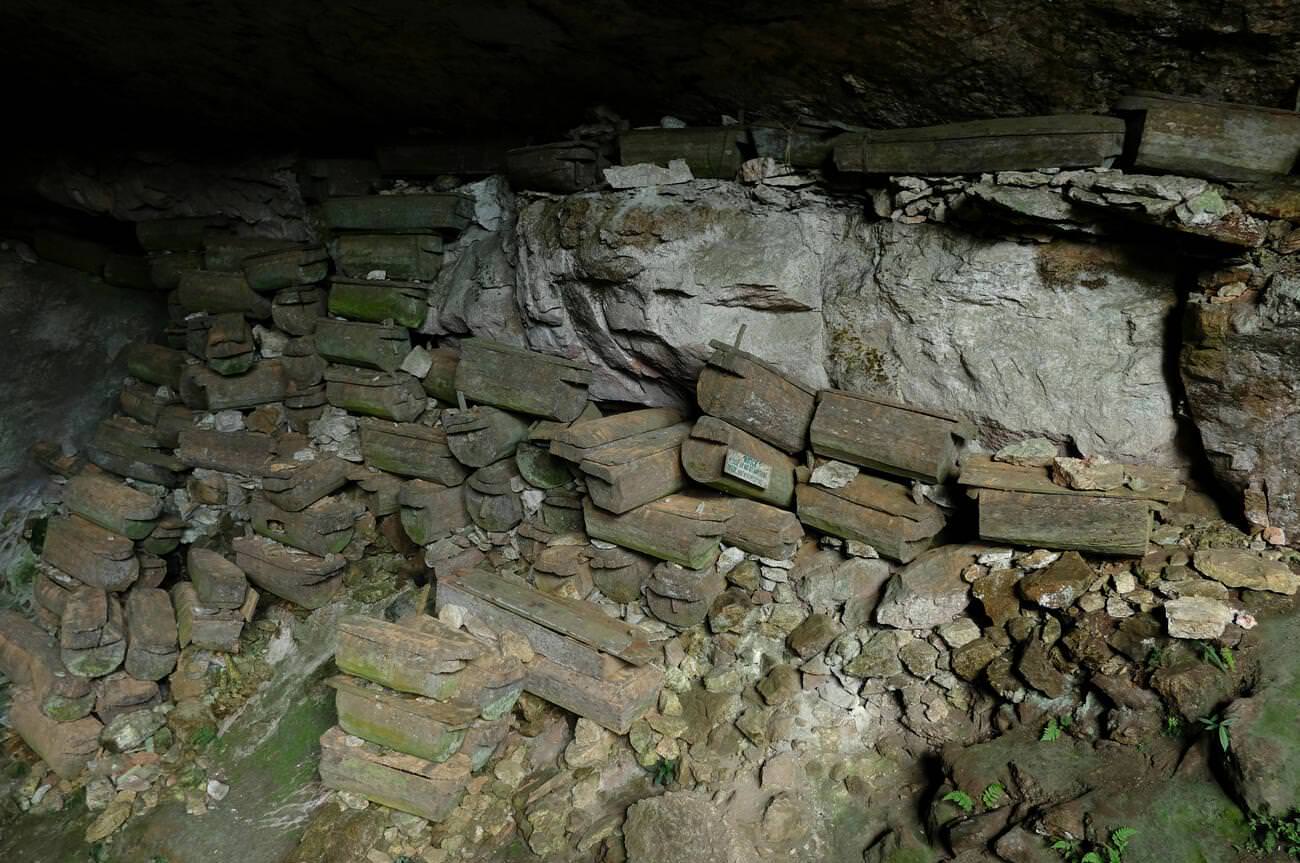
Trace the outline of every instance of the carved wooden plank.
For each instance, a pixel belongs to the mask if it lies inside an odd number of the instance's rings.
[[[794,513],[758,501],[737,499],[731,503],[735,514],[727,521],[723,541],[750,553],[773,559],[790,559],[797,551],[804,534],[802,525]]]
[[[373,322],[391,321],[400,326],[416,328],[423,324],[429,310],[429,287],[415,282],[387,280],[346,279],[337,277],[330,280],[329,313],[354,320]]]
[[[323,318],[318,321],[314,338],[317,352],[325,358],[336,362],[391,372],[396,371],[411,348],[409,333],[406,327]]]
[[[191,428],[180,433],[176,455],[186,466],[204,468],[246,476],[262,476],[273,462],[276,445],[275,438],[268,434],[244,430],[225,432],[208,429]]]
[[[1137,169],[1197,176],[1226,181],[1258,179],[1262,176],[1291,174],[1300,156],[1300,112],[1137,91],[1122,97],[1116,105],[1117,112],[1136,114],[1139,128],[1133,166]]]
[[[331,241],[331,253],[338,271],[345,276],[364,280],[370,272],[383,271],[388,279],[414,280],[426,282],[435,280],[442,266],[443,240],[439,235],[429,234],[342,234]]]
[[[681,449],[682,462],[687,475],[694,481],[728,493],[781,506],[789,506],[793,497],[795,460],[786,454],[756,437],[715,417],[704,416],[699,418]],[[738,458],[746,459],[747,470],[728,469],[729,458],[734,461]]]
[[[336,709],[340,727],[346,732],[367,741],[392,750],[434,762],[445,761],[461,749],[468,725],[476,714],[455,722],[456,717],[447,717],[445,712],[433,715],[420,708],[425,705],[440,707],[442,703],[391,691],[379,686],[367,686],[358,678],[337,676],[327,681],[336,691]]]
[[[971,454],[962,457],[958,483],[966,486],[1043,494],[1075,495],[1136,500],[1150,500],[1173,503],[1183,499],[1187,487],[1179,481],[1177,471],[1148,465],[1124,465],[1126,474],[1140,479],[1147,486],[1139,491],[1126,486],[1109,490],[1076,490],[1052,482],[1050,468],[1020,466],[993,461],[989,455]]]
[[[374,744],[350,745],[343,730],[336,725],[321,737],[320,773],[323,787],[357,794],[379,804],[435,822],[441,821],[451,814],[463,797],[471,775],[472,762],[466,754],[458,754],[439,764],[379,747]]]
[[[619,137],[620,162],[624,165],[651,163],[666,166],[672,159],[681,159],[687,162],[696,178],[733,179],[745,157],[742,148],[747,145],[747,135],[744,127],[736,126],[712,127],[632,129]]]
[[[554,430],[549,436],[551,453],[575,463],[582,462],[591,450],[646,433],[674,426],[683,422],[684,418],[680,411],[670,408],[652,408],[600,417],[586,421],[576,421],[566,427]]]
[[[470,338],[461,342],[461,355],[456,374],[456,388],[469,399],[492,406],[566,422],[575,419],[587,404],[587,391],[592,379],[592,367],[587,363],[518,348],[481,338]]]
[[[325,370],[326,395],[330,404],[353,413],[407,423],[417,418],[427,408],[427,398],[417,379],[403,372],[391,373],[352,368],[347,366],[332,365]]]
[[[315,286],[300,286],[287,288],[276,293],[272,302],[272,318],[275,325],[292,336],[303,336],[313,334],[318,320],[327,314],[326,292]]]
[[[175,486],[181,482],[178,473],[186,469],[185,465],[166,448],[158,430],[128,417],[112,417],[100,422],[86,452],[90,461],[104,469],[122,476],[162,485]]]
[[[187,572],[193,584],[197,598],[206,607],[222,609],[238,609],[244,604],[248,588],[246,575],[239,567],[214,550],[190,547],[187,556]]]
[[[717,559],[720,538],[725,530],[725,523],[732,513],[726,499],[687,493],[670,496],[618,515],[606,512],[596,507],[588,500],[584,501],[584,519],[588,535],[693,569],[701,569]]]
[[[364,506],[358,502],[339,496],[323,498],[300,511],[290,512],[277,507],[262,495],[256,495],[249,504],[249,516],[254,532],[289,546],[323,557],[343,551],[354,535],[356,521],[364,512]]]
[[[622,513],[680,490],[686,485],[686,477],[681,465],[680,446],[690,432],[690,422],[682,422],[675,425],[641,433],[583,451],[579,467],[586,477],[587,491],[594,504],[611,512]]]
[[[453,532],[470,524],[464,490],[459,486],[447,486],[421,479],[413,479],[402,484],[398,496],[401,507],[400,518],[404,531],[410,540],[419,545],[426,545],[448,536]]]
[[[68,510],[110,531],[135,540],[142,539],[152,531],[162,509],[162,502],[159,498],[104,475],[82,474],[71,478],[64,489],[64,503]]]
[[[908,485],[861,474],[845,486],[836,490],[801,483],[796,490],[799,521],[825,533],[870,544],[883,556],[907,563],[930,546],[946,522],[942,510],[928,502],[918,504],[912,498]]]
[[[122,591],[135,582],[139,573],[139,563],[131,540],[76,515],[51,518],[48,523],[45,542],[42,551],[42,560],[84,583],[110,591]]]
[[[255,585],[276,595],[309,609],[315,609],[329,602],[342,584],[342,572],[347,560],[336,554],[321,557],[297,550],[261,536],[235,538],[231,543],[236,555],[235,563]]]
[[[526,439],[528,432],[527,422],[505,411],[490,407],[475,407],[467,410],[446,410],[442,412],[441,420],[449,449],[461,463],[471,467],[480,468],[509,457],[519,443]]]
[[[448,445],[448,436],[444,429],[411,423],[394,423],[374,418],[363,418],[358,421],[363,459],[368,464],[391,473],[430,480],[445,486],[459,486],[470,472],[454,457]]]
[[[907,405],[870,395],[830,390],[819,392],[817,410],[811,424],[810,437],[813,450],[820,455],[929,483],[944,483],[954,472],[958,440],[971,435],[969,424],[956,415]]]
[[[1152,522],[1152,511],[1147,501],[1097,497],[1080,494],[1045,494],[983,489],[979,493],[979,534],[982,539],[1020,545],[1128,556],[1140,556],[1146,553]]]
[[[435,231],[453,235],[458,234],[467,227],[474,215],[473,201],[461,193],[429,193],[425,194],[379,195],[334,198],[322,203],[320,209],[323,219],[333,231],[388,233],[425,233]]]
[[[565,141],[513,149],[506,153],[506,172],[512,189],[568,194],[595,188],[603,182],[601,171],[608,163],[601,153],[598,145],[584,141]]]
[[[232,377],[220,375],[202,366],[193,365],[186,368],[180,383],[180,392],[187,405],[196,409],[215,411],[230,409],[244,409],[283,400],[289,389],[290,383],[284,366],[278,359],[258,361],[247,373]]]
[[[526,665],[525,690],[564,709],[591,720],[617,734],[626,734],[634,721],[644,715],[656,702],[663,684],[664,672],[653,666],[629,667],[612,679],[598,679],[581,674],[554,661],[546,656],[539,655]]]
[[[267,499],[281,509],[293,512],[301,510],[343,487],[348,480],[349,463],[333,455],[325,454],[310,462],[274,462],[265,470],[262,485]]]
[[[714,352],[697,380],[697,399],[703,412],[721,419],[789,453],[798,453],[805,448],[816,401],[815,391],[787,376],[774,366],[738,348],[719,341],[712,341]]]
[[[140,380],[160,386],[167,386],[174,390],[178,388],[182,371],[187,364],[186,353],[160,345],[138,342],[132,342],[122,351],[129,373]]]
[[[844,136],[837,142],[833,154],[838,171],[871,174],[967,174],[994,171],[1028,170],[1051,167],[1090,167],[1104,165],[1123,150],[1125,126],[1118,118],[1089,115],[1056,115],[989,119],[918,128],[874,130]]]
[[[292,287],[313,284],[324,279],[329,272],[330,258],[323,246],[311,244],[295,244],[288,247],[266,251],[246,257],[242,260],[241,267],[250,288],[259,293],[273,292]]]
[[[461,692],[455,676],[473,661],[489,655],[487,647],[470,636],[430,618],[422,618],[417,626],[396,624],[373,618],[352,615],[339,621],[335,662],[342,671],[395,690],[444,701]]]
[[[269,301],[252,290],[242,272],[228,273],[197,270],[190,270],[181,273],[176,297],[181,307],[187,312],[205,312],[213,314],[228,312],[241,313],[257,319],[271,318],[271,305]]]

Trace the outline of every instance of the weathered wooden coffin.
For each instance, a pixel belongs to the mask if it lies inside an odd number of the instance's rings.
[[[272,301],[272,319],[275,326],[292,336],[305,336],[314,333],[317,321],[327,314],[327,304],[326,291],[316,286],[298,286],[284,289],[276,293]]]
[[[210,368],[220,374],[228,376],[241,374],[249,370],[256,360],[256,346],[251,328],[242,314],[228,313],[212,317],[207,333],[204,355]]]
[[[360,369],[339,365],[332,365],[324,372],[327,399],[330,404],[353,413],[401,422],[410,422],[420,416],[427,407],[427,398],[417,379],[403,372],[385,372]]]
[[[1125,475],[1141,480],[1140,490],[1124,486],[1109,490],[1076,490],[1052,481],[1050,467],[1019,466],[995,461],[988,455],[969,454],[962,457],[959,483],[972,488],[1030,492],[1030,493],[1084,496],[1177,503],[1185,497],[1186,487],[1175,470],[1147,465],[1123,464]]]
[[[443,762],[436,763],[367,743],[358,746],[350,745],[347,734],[336,725],[321,737],[320,775],[324,787],[359,795],[376,803],[435,822],[446,819],[462,799],[471,776],[472,763],[468,755],[458,754]]]
[[[732,512],[729,500],[712,494],[683,493],[669,496],[618,515],[601,510],[589,501],[584,502],[584,520],[588,536],[609,542],[693,569],[701,569],[715,561],[719,550],[719,543]]]
[[[245,237],[217,231],[209,231],[204,234],[203,247],[203,270],[226,272],[236,272],[241,271],[244,260],[252,256],[283,249],[287,244],[285,240],[265,237]]]
[[[140,574],[134,586],[135,589],[147,589],[159,587],[167,576],[167,563],[162,557],[143,549],[139,549],[136,554],[140,564]]]
[[[333,197],[370,195],[380,177],[378,163],[370,159],[332,158],[308,158],[299,163],[298,176],[304,198],[313,201],[321,201]]]
[[[336,690],[336,709],[340,728],[351,735],[398,752],[435,762],[445,761],[459,751],[473,716],[463,719],[439,702],[417,696],[395,692],[351,676],[339,675],[326,681]]]
[[[798,518],[804,524],[824,533],[870,544],[884,557],[907,563],[930,546],[946,522],[943,511],[929,502],[918,503],[913,499],[909,485],[864,474],[859,475],[842,488],[828,488],[807,484],[798,485],[796,491]]]
[[[89,716],[63,723],[47,716],[41,711],[36,696],[28,689],[20,687],[13,694],[8,713],[9,723],[28,746],[60,777],[67,780],[75,780],[99,751],[99,738],[104,726],[99,720]]]
[[[764,558],[783,560],[790,559],[797,551],[804,534],[802,524],[794,513],[758,501],[738,499],[732,503],[734,513],[727,522],[723,542]]]
[[[911,406],[874,396],[825,389],[818,395],[818,406],[810,430],[811,445],[815,453],[826,457],[933,484],[947,481],[955,472],[958,442],[972,434],[969,424],[957,415]]]
[[[942,175],[1037,169],[1104,166],[1123,150],[1125,129],[1122,119],[1091,115],[1053,115],[969,121],[930,127],[868,131],[840,137],[833,152],[837,170],[849,173]]]
[[[603,446],[650,432],[667,428],[680,424],[684,419],[680,411],[670,408],[651,408],[572,422],[569,426],[555,429],[538,439],[549,440],[552,453],[576,464],[581,463],[590,452]]]
[[[223,226],[225,220],[218,216],[202,216],[159,219],[136,223],[136,237],[142,247],[148,251],[179,251],[202,250],[209,231]]]
[[[1141,91],[1128,94],[1117,103],[1116,110],[1135,119],[1131,134],[1136,141],[1133,157],[1136,169],[1203,177],[1227,181],[1258,179],[1262,176],[1291,174],[1300,158],[1300,114],[1294,111],[1189,98]]]
[[[331,230],[341,232],[408,233],[418,234],[436,232],[454,236],[464,230],[473,218],[474,210],[472,199],[460,193],[430,193],[426,194],[380,195],[336,198],[323,202],[320,207],[321,216]]]
[[[526,665],[525,691],[578,715],[586,718],[617,734],[626,734],[632,723],[643,716],[655,705],[663,685],[663,671],[653,666],[630,667],[612,678],[595,678],[584,675],[553,661],[548,657],[539,655]]]
[[[452,628],[431,617],[423,616],[404,625],[362,616],[347,616],[339,622],[335,661],[340,670],[400,692],[410,693],[439,701],[447,701],[461,695],[462,691],[457,675],[469,667],[472,662],[491,659],[488,647],[467,634]]]
[[[249,510],[251,527],[259,534],[289,546],[323,557],[341,552],[353,538],[357,519],[365,512],[362,504],[342,496],[326,497],[299,511],[291,512],[278,508],[263,496],[255,496],[250,503]]]
[[[139,542],[142,550],[153,555],[162,556],[169,554],[178,546],[186,525],[179,515],[164,512],[149,535]]]
[[[416,328],[423,324],[429,309],[428,286],[408,281],[349,279],[335,277],[330,282],[329,310],[331,314],[355,320],[374,322],[391,321],[399,326]]]
[[[423,379],[422,384],[426,392],[431,396],[443,402],[453,404],[457,403],[455,380],[456,370],[460,357],[460,353],[448,347],[443,346],[429,351],[431,362],[430,369]]]
[[[325,370],[329,364],[315,351],[315,341],[313,336],[304,336],[288,340],[279,359],[291,384],[290,394],[301,396],[308,390],[323,384]],[[324,403],[322,387],[320,404]]]
[[[314,338],[317,351],[320,355],[335,362],[392,372],[396,371],[411,348],[409,333],[406,327],[364,322],[344,321],[326,317],[318,321]]]
[[[88,715],[94,706],[94,697],[89,679],[68,673],[60,656],[59,646],[55,639],[13,609],[0,610],[0,673],[16,686],[28,687],[32,692],[42,712],[51,718],[60,721],[71,721]]]
[[[57,631],[60,619],[68,597],[81,583],[74,578],[42,561],[37,561],[32,590],[33,603],[37,610],[50,613],[40,615],[40,620],[43,626],[52,622],[53,627],[47,626],[51,631]]]
[[[533,583],[539,590],[574,599],[585,599],[592,591],[594,587],[592,580],[587,546],[569,544],[566,538],[532,550],[532,567],[530,575]]]
[[[443,241],[441,236],[431,233],[416,234],[342,234],[335,238],[330,245],[332,256],[339,273],[357,279],[365,279],[370,272],[383,271],[385,278],[426,282],[436,278],[442,266]]]
[[[180,392],[186,404],[192,408],[211,411],[230,409],[244,409],[283,400],[289,390],[290,382],[283,363],[276,359],[259,361],[247,372],[241,375],[228,377],[201,366],[188,366],[180,381]]]
[[[87,457],[97,466],[121,476],[170,487],[180,484],[179,472],[186,470],[185,465],[173,455],[160,430],[127,417],[111,417],[100,422],[92,439],[92,445],[87,448]]]
[[[697,399],[702,411],[725,421],[788,453],[797,453],[805,449],[817,396],[812,389],[786,376],[774,366],[738,348],[719,341],[712,341],[714,352],[697,380]]]
[[[197,270],[202,267],[203,257],[200,252],[177,252],[175,253],[163,253],[150,255],[148,260],[151,280],[157,290],[172,292],[177,291],[183,273]],[[175,298],[174,293],[168,302]]]
[[[178,643],[183,648],[191,644],[199,648],[232,653],[239,653],[241,635],[245,619],[239,610],[215,608],[203,605],[196,593],[194,585],[189,582],[179,582],[171,589],[171,599],[176,612]]]
[[[1149,503],[1142,500],[980,489],[978,493],[979,509],[979,534],[982,539],[1026,546],[1085,551],[1094,553],[1137,557],[1146,554],[1152,521],[1152,511]]]
[[[157,683],[149,680],[138,680],[125,671],[119,671],[98,682],[94,711],[102,722],[110,724],[118,716],[137,711],[151,708],[162,703],[162,694]]]
[[[189,270],[181,274],[177,291],[177,297],[183,309],[188,312],[206,312],[214,314],[229,312],[240,313],[256,319],[266,319],[271,317],[271,302],[252,290],[242,272],[229,273],[198,270]]]
[[[717,127],[634,129],[622,134],[619,139],[620,161],[623,165],[647,163],[666,165],[673,159],[685,160],[695,177],[704,178],[733,179],[746,157],[744,150],[748,142],[746,130],[740,126]]]
[[[614,513],[622,513],[680,490],[686,485],[686,477],[681,464],[681,445],[690,433],[691,423],[684,422],[668,427],[649,431],[586,450],[579,466],[585,476],[588,494],[595,505]]]
[[[191,546],[187,554],[187,571],[192,582],[197,599],[205,607],[217,609],[238,609],[244,604],[248,588],[246,576],[239,567],[214,550]]]
[[[449,535],[453,532],[470,524],[464,492],[459,486],[449,486],[421,479],[413,479],[402,484],[398,497],[402,527],[408,538],[417,545],[426,545]]]
[[[712,565],[700,570],[686,569],[670,563],[659,563],[645,585],[644,599],[651,613],[658,619],[675,627],[687,628],[701,624],[707,618],[711,605],[725,587],[725,580]],[[671,582],[678,587],[694,583],[694,589],[690,590],[690,596],[672,596],[660,591],[665,587],[660,577],[663,573],[671,573]]]
[[[127,650],[124,664],[127,673],[138,680],[157,681],[167,676],[174,669],[179,652],[176,618],[169,595],[162,589],[136,587],[127,594],[125,609],[127,629]]]
[[[565,141],[513,149],[506,154],[506,171],[509,182],[514,189],[566,194],[589,190],[599,186],[603,179],[601,171],[608,163],[597,144],[585,141]]]
[[[80,516],[109,531],[134,540],[142,539],[152,531],[161,512],[162,502],[159,498],[104,475],[84,473],[72,478],[64,488],[64,503],[70,512]]]
[[[652,559],[620,547],[615,546],[606,548],[594,547],[591,551],[590,566],[594,585],[606,597],[616,602],[635,602],[639,600],[643,586],[650,575],[656,562]]]
[[[263,491],[269,501],[281,509],[292,512],[299,511],[343,487],[347,482],[350,469],[349,463],[333,455],[321,455],[311,462],[273,462],[264,473],[262,484]]]
[[[832,157],[834,148],[849,132],[843,127],[828,125],[824,126],[802,125],[794,128],[779,126],[754,126],[749,129],[749,135],[756,157],[766,157],[797,168],[825,168]]]
[[[505,458],[499,462],[480,468],[470,475],[464,486],[465,504],[470,518],[478,527],[490,532],[505,532],[518,525],[523,517],[522,501],[517,487],[522,487],[522,481],[513,458]]]
[[[354,466],[350,477],[363,491],[367,508],[376,518],[397,513],[400,509],[400,491],[405,481],[401,478],[372,468]]]
[[[681,458],[686,474],[694,481],[731,494],[782,506],[790,506],[794,491],[796,462],[793,458],[745,431],[714,417],[704,416],[699,418],[681,448]]]
[[[84,586],[73,591],[67,599],[61,621],[59,636],[60,655],[64,665],[71,674],[89,678],[106,676],[116,670],[122,663],[126,655],[125,624],[120,604],[115,597],[96,587]]]
[[[115,533],[77,515],[50,518],[41,558],[52,566],[88,585],[111,591],[121,591],[133,584],[139,575],[139,563],[136,557],[133,543],[125,536]]]
[[[391,473],[430,480],[445,486],[455,486],[461,484],[469,472],[453,455],[448,446],[446,432],[442,428],[409,423],[395,423],[377,419],[363,418],[358,421],[362,454],[367,464]]]
[[[176,456],[189,467],[205,468],[245,476],[260,476],[266,472],[274,459],[276,445],[274,437],[266,433],[243,430],[225,432],[208,429],[191,428],[180,433]]]
[[[329,272],[330,258],[323,246],[308,244],[297,244],[290,247],[267,251],[244,258],[241,267],[250,289],[260,293],[274,292],[291,287],[312,284],[323,280]]]
[[[585,497],[571,490],[557,489],[548,493],[543,501],[541,513],[543,522],[546,528],[555,533],[576,533],[584,530],[583,501]]]
[[[178,388],[182,372],[187,364],[187,358],[184,352],[160,345],[138,342],[133,342],[124,347],[123,354],[129,373],[140,380],[160,386],[167,386],[174,390]]]
[[[235,563],[255,586],[308,609],[319,608],[330,601],[341,586],[346,559],[336,554],[321,557],[298,550],[261,536],[239,537],[231,542],[236,555]]]
[[[145,256],[119,253],[110,253],[104,261],[103,278],[106,283],[119,287],[141,290],[155,290],[149,258]]]
[[[109,252],[109,247],[95,241],[41,228],[37,228],[33,233],[33,246],[37,255],[44,260],[92,274],[97,276],[102,274]]]
[[[470,338],[461,342],[461,355],[456,374],[456,389],[472,400],[485,404],[560,421],[568,422],[580,415],[587,402],[587,390],[593,377],[590,364],[514,347],[480,338]]]
[[[518,443],[526,439],[528,432],[527,423],[512,414],[490,407],[476,407],[466,410],[444,410],[441,419],[448,447],[457,460],[468,466],[478,468],[495,463],[512,455]]]
[[[516,464],[521,475],[533,487],[541,489],[551,489],[561,487],[572,481],[574,474],[569,463],[551,454],[547,445],[524,440],[516,447],[515,454]]]

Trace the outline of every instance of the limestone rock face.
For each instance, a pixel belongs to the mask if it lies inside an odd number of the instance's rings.
[[[738,863],[740,856],[735,835],[722,822],[722,815],[706,795],[685,792],[671,792],[661,796],[644,799],[632,805],[628,810],[624,831],[628,863],[694,863],[705,860],[715,863]]]

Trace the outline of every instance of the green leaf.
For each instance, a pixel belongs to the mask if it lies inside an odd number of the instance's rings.
[[[1059,723],[1061,728],[1065,729],[1069,728],[1072,724],[1073,719],[1071,715],[1067,714],[1059,718]]]
[[[1226,646],[1220,649],[1220,654],[1229,671],[1235,671],[1235,655],[1230,647]]]
[[[952,803],[966,813],[972,812],[974,807],[974,801],[969,795],[960,790],[954,790],[944,795],[942,801]]]
[[[1106,863],[1096,851],[1090,851],[1081,857],[1079,863]]]
[[[1125,850],[1129,841],[1139,832],[1135,828],[1129,827],[1121,827],[1112,831],[1110,838],[1115,847],[1121,852]]]
[[[999,783],[994,782],[987,786],[981,795],[981,799],[985,807],[989,809],[995,808],[1002,796],[1005,788]]]
[[[1230,745],[1230,741],[1228,723],[1224,722],[1218,726],[1218,738],[1222,749],[1225,753],[1229,751]]]
[[[1061,727],[1056,718],[1051,718],[1046,724],[1041,733],[1040,740],[1044,742],[1055,742],[1061,737]]]

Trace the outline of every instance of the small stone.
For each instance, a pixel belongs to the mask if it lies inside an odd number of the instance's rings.
[[[911,638],[899,648],[898,654],[904,666],[911,674],[924,679],[935,673],[939,652],[936,648],[924,640],[916,638]]]
[[[1131,617],[1134,612],[1132,607],[1123,599],[1118,596],[1112,596],[1107,599],[1105,607],[1107,614],[1113,618],[1120,619]]]
[[[1046,467],[1052,464],[1057,455],[1057,447],[1052,441],[1041,437],[1032,437],[1003,447],[994,454],[993,460],[1021,466],[1036,467]]]
[[[837,461],[831,460],[819,464],[813,471],[809,480],[810,484],[836,489],[844,487],[854,480],[860,473],[860,468],[856,466]]]
[[[85,801],[87,809],[92,812],[102,812],[110,805],[116,795],[116,791],[111,781],[104,778],[95,778],[86,784]]]
[[[131,792],[122,792],[113,801],[89,826],[85,833],[85,841],[90,844],[101,842],[121,827],[131,815],[135,795]]]
[[[617,190],[686,183],[694,179],[693,173],[684,159],[672,159],[667,167],[646,163],[629,165],[613,166],[604,169],[603,173],[606,181],[613,189]]]
[[[993,641],[986,637],[982,637],[954,651],[952,655],[952,670],[965,681],[973,681],[977,679],[982,671],[996,658],[1002,654],[1002,648],[998,647]]]
[[[230,790],[227,784],[216,779],[210,779],[207,783],[206,788],[207,796],[212,800],[218,802],[224,800]]]
[[[1078,607],[1086,613],[1095,613],[1105,607],[1105,599],[1098,594],[1089,593],[1080,598],[1077,603]]]
[[[1197,550],[1192,561],[1195,568],[1205,575],[1229,587],[1268,591],[1293,596],[1300,587],[1300,579],[1285,562],[1274,560],[1269,560],[1254,552],[1242,549],[1219,548]]]
[[[1287,536],[1286,532],[1282,527],[1274,526],[1270,526],[1264,528],[1261,534],[1264,540],[1269,544],[1275,546],[1285,546],[1287,543]]]
[[[831,617],[825,614],[816,613],[808,616],[788,637],[787,644],[792,652],[804,659],[809,658],[823,651],[839,632],[839,627]]]
[[[851,557],[867,559],[879,559],[879,552],[872,546],[866,543],[855,540],[846,540],[844,547],[845,554]]]
[[[855,677],[868,678],[885,678],[901,673],[903,669],[895,633],[891,631],[878,631],[863,643],[862,650],[854,659],[845,665],[844,672]]]
[[[1129,571],[1123,571],[1112,574],[1112,582],[1116,593],[1123,595],[1128,594],[1137,589],[1137,581],[1135,576]]]
[[[740,672],[734,665],[723,668],[714,668],[703,677],[702,682],[706,690],[710,692],[736,693],[742,691],[743,681]]]
[[[565,763],[572,768],[590,767],[603,763],[607,760],[614,738],[613,734],[590,720],[580,717],[575,725],[574,738],[565,749],[564,755]]]
[[[726,581],[746,591],[754,591],[758,589],[760,584],[760,571],[758,563],[752,560],[745,560],[726,573]]]
[[[766,676],[757,684],[757,688],[766,703],[773,706],[778,706],[785,703],[800,692],[800,679],[798,671],[790,665],[781,664],[773,667]]]
[[[1069,552],[1047,568],[1026,575],[1019,583],[1020,593],[1027,599],[1044,608],[1064,609],[1085,593],[1095,577],[1094,571],[1077,552]]]
[[[1226,603],[1209,598],[1192,596],[1169,600],[1164,606],[1169,636],[1177,638],[1188,639],[1213,639],[1221,637],[1228,623],[1234,619],[1234,612]]]
[[[220,432],[230,432],[243,430],[245,426],[244,417],[240,411],[236,410],[224,410],[216,412],[213,416],[213,429]]]
[[[1013,549],[1008,548],[1006,549],[998,549],[981,554],[977,558],[976,562],[981,565],[994,569],[1006,568],[1010,566],[1014,553]]]
[[[501,650],[505,656],[517,659],[521,662],[526,664],[533,661],[535,653],[528,639],[518,632],[511,630],[506,630],[500,633],[499,639]]]
[[[1021,573],[1017,570],[1004,568],[991,572],[974,582],[971,588],[971,593],[980,603],[985,613],[995,626],[1002,626],[1020,614],[1020,603],[1016,594],[1016,585],[1021,579]]]
[[[717,558],[716,569],[725,576],[732,572],[737,566],[745,560],[745,552],[738,548],[731,546],[725,546]]]
[[[100,741],[109,749],[116,752],[126,752],[142,747],[151,736],[166,723],[166,715],[160,709],[139,710],[119,715],[101,731]]]
[[[1023,569],[1030,570],[1035,570],[1042,569],[1056,562],[1061,556],[1061,552],[1054,552],[1044,549],[1037,549],[1031,553],[1021,556],[1017,562]]]
[[[416,346],[405,357],[399,368],[403,371],[417,378],[422,379],[426,376],[432,367],[432,356],[428,350],[422,346]]]
[[[959,648],[979,638],[981,634],[979,626],[969,618],[961,618],[951,623],[938,627],[938,633],[941,639],[951,648]]]

